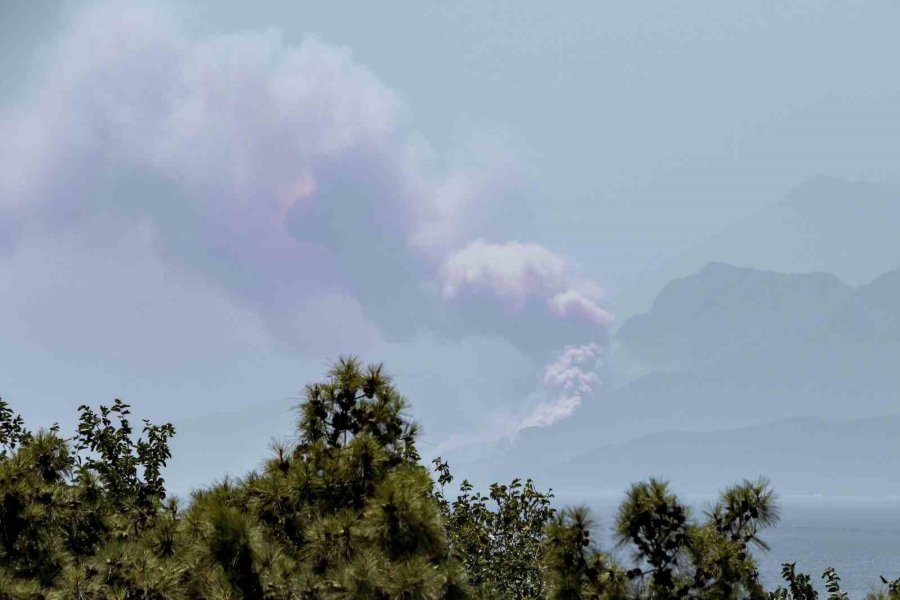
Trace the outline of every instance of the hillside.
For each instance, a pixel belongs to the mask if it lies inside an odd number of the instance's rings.
[[[462,459],[466,469],[488,478],[534,472],[609,444],[618,444],[661,431],[686,430],[704,434],[790,418],[822,418],[848,420],[899,414],[900,380],[895,360],[900,352],[900,271],[891,271],[860,287],[851,287],[828,273],[786,274],[713,263],[691,276],[671,282],[662,290],[648,312],[624,322],[608,351],[603,390],[579,409],[575,416],[548,427],[523,430],[512,440],[484,447]],[[683,455],[688,472],[699,472],[706,467]],[[792,448],[789,435],[785,440],[785,452]]]
[[[789,404],[775,406],[761,396],[753,407],[754,414],[777,408],[770,418],[794,414],[813,414],[848,418],[888,413],[900,391],[900,383],[892,359],[900,348],[900,271],[887,272],[868,284],[853,289],[831,275],[822,273],[790,275],[714,263],[694,275],[666,285],[648,312],[631,318],[619,329],[611,356],[611,386],[621,381],[621,389],[614,393],[648,398],[658,380],[676,388],[722,386],[724,390],[764,392],[771,398],[784,398]]]
[[[784,420],[751,427],[712,432],[673,431],[648,435],[625,443],[605,445],[544,469],[535,475],[542,484],[573,492],[598,492],[623,489],[632,481],[652,476],[664,477],[686,492],[709,493],[730,482],[763,475],[771,479],[779,493],[833,496],[900,495],[900,485],[886,474],[900,464],[900,416],[844,422],[807,418]]]
[[[697,273],[666,284],[648,312],[624,322],[607,354],[603,391],[584,403],[575,416],[548,427],[526,429],[510,440],[445,453],[458,474],[483,482],[539,473],[551,466],[612,444],[623,444],[660,431],[690,430],[695,444],[713,443],[715,432],[793,418],[826,418],[844,420],[899,414],[900,374],[895,367],[900,348],[900,269],[886,273],[867,284],[854,288],[828,273],[789,274],[711,263]],[[273,438],[289,436],[295,431],[289,400],[231,413],[218,414],[176,424],[179,432],[173,443],[174,457],[169,471],[172,490],[185,494],[194,480],[247,472],[267,456],[263,449]],[[706,472],[704,465],[691,462],[702,454],[697,446],[696,452],[664,452],[659,455],[678,457],[687,473]],[[783,429],[775,429],[783,452],[793,452],[791,438]],[[767,462],[742,462],[737,455],[727,459],[737,474],[744,467]],[[644,468],[623,458],[621,474]],[[864,457],[851,470],[858,476]],[[426,454],[435,447],[428,443],[421,448]],[[822,446],[816,437],[810,447]],[[874,421],[858,421],[859,428]]]
[[[852,182],[819,175],[808,180],[788,192],[781,200],[746,217],[686,249],[643,275],[637,284],[614,299],[615,313],[627,318],[645,309],[666,282],[695,272],[711,260],[752,268],[788,273],[829,272],[853,286],[863,285],[885,272],[900,267],[900,253],[894,240],[900,225],[900,189],[875,183]]]

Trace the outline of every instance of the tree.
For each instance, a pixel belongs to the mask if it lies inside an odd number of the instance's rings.
[[[540,566],[544,530],[554,512],[550,505],[553,496],[552,491],[540,493],[530,479],[524,482],[516,478],[509,485],[492,484],[488,496],[472,492],[473,486],[465,479],[460,486],[458,496],[451,502],[446,498],[444,489],[453,479],[446,462],[437,457],[433,462],[438,473],[439,487],[435,491],[446,525],[451,550],[464,564],[472,585],[484,597],[504,599],[526,599],[543,597],[544,587]]]
[[[32,438],[31,434],[25,427],[24,422],[21,416],[14,413],[7,402],[0,398],[0,460],[4,459],[19,446],[28,442]]]
[[[621,546],[632,546],[635,550],[637,566],[629,572],[632,578],[646,582],[650,598],[671,599],[692,596],[715,599],[740,598],[764,598],[764,593],[758,579],[758,571],[749,546],[767,550],[767,545],[759,536],[760,531],[775,524],[779,517],[779,510],[767,481],[746,481],[723,491],[719,500],[708,514],[705,522],[698,523],[693,520],[689,510],[670,489],[666,481],[652,479],[631,486],[618,513],[616,531]]]
[[[428,470],[420,464],[415,445],[418,427],[404,415],[407,405],[379,364],[364,368],[355,358],[344,358],[333,367],[324,381],[309,385],[299,409],[299,437],[293,446],[279,446],[261,472],[199,492],[184,517],[202,564],[220,576],[195,583],[193,590],[201,597],[209,597],[223,584],[240,597],[251,598],[260,594],[274,598],[312,597],[343,598],[460,598],[469,595],[464,573],[449,554],[446,534]]]
[[[0,429],[4,451],[0,457],[0,580],[3,590],[15,590],[15,598],[99,598],[104,590],[121,589],[128,598],[152,597],[137,595],[137,589],[151,590],[166,579],[166,569],[158,569],[157,558],[141,532],[154,528],[165,494],[161,471],[169,456],[167,441],[174,431],[171,425],[155,426],[145,421],[146,439],[133,440],[127,418],[128,406],[118,401],[111,408],[101,407],[99,417],[86,407],[81,407],[82,418],[75,445],[60,437],[56,425],[47,431],[29,432],[5,402],[0,405]],[[141,467],[144,477],[136,475]],[[110,415],[119,415],[114,423]]]
[[[446,487],[454,481],[446,462],[435,460],[436,482],[416,451],[418,427],[406,416],[407,404],[380,365],[364,367],[354,358],[341,359],[320,383],[310,384],[299,408],[297,440],[275,446],[271,457],[259,470],[194,491],[186,508],[166,494],[163,475],[174,427],[146,422],[138,433],[129,424],[130,407],[117,399],[110,407],[79,407],[79,428],[72,439],[61,438],[58,427],[32,432],[6,402],[0,401],[0,600],[298,600],[302,599],[451,600],[474,598],[573,600],[732,600],[818,600],[811,578],[785,563],[782,573],[787,585],[766,593],[761,587],[753,552],[768,549],[761,533],[778,522],[779,508],[767,480],[745,481],[727,488],[699,521],[663,480],[651,479],[631,486],[614,523],[619,546],[634,552],[630,569],[598,546],[592,518],[586,508],[553,509],[553,491],[543,492],[530,480],[491,485],[486,495],[475,491],[465,479],[452,499]],[[848,600],[835,570],[823,573],[829,600]],[[887,587],[869,600],[898,600],[900,580],[883,580]]]
[[[610,556],[600,550],[592,539],[591,533],[594,529],[594,523],[587,508],[579,507],[565,510],[555,514],[547,529],[547,534],[544,544],[543,567],[548,599],[553,600],[615,600],[628,598],[632,590],[627,572]]]
[[[77,476],[84,482],[96,477],[104,490],[106,499],[121,513],[132,517],[136,528],[142,528],[154,517],[166,495],[162,470],[171,455],[168,442],[175,433],[174,427],[168,423],[160,426],[154,425],[145,419],[143,430],[145,436],[134,441],[132,428],[128,418],[130,407],[117,398],[111,407],[101,406],[98,414],[85,404],[79,407],[80,416],[77,434],[75,438],[75,447],[78,452],[88,451],[77,456]]]
[[[620,506],[616,523],[616,532],[620,546],[633,545],[640,564],[645,566],[646,572],[639,567],[630,573],[634,577],[649,575],[651,596],[665,599],[681,597],[684,593],[684,583],[676,580],[676,575],[683,562],[685,553],[692,530],[688,508],[679,501],[676,495],[669,490],[668,483],[652,478],[648,481],[632,485],[627,493],[625,502]]]

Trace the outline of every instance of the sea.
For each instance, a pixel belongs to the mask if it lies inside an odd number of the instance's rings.
[[[822,598],[826,597],[822,575],[826,568],[833,567],[841,578],[843,588],[853,600],[863,600],[868,593],[884,589],[880,576],[890,579],[900,578],[900,498],[882,497],[829,498],[813,496],[780,497],[782,514],[780,523],[760,536],[771,546],[769,551],[754,550],[766,589],[771,589],[783,582],[780,575],[782,563],[795,562],[797,571],[810,574]],[[558,497],[567,504],[584,504],[589,506],[597,519],[598,532],[607,550],[613,546],[612,529],[620,497]],[[691,506],[695,515],[700,515],[709,506],[711,498],[687,497],[685,501]],[[620,554],[620,560],[629,561],[629,556]]]

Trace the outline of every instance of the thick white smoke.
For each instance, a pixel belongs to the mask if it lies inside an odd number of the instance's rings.
[[[538,404],[519,424],[519,429],[548,426],[573,414],[585,398],[593,393],[600,382],[598,374],[600,363],[601,348],[595,343],[582,346],[570,346],[558,355],[556,359],[547,366],[544,373],[543,383],[555,398],[551,401]]]

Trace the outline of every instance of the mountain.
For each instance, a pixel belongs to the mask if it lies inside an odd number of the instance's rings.
[[[757,456],[751,444],[775,445],[784,456],[808,447],[827,457],[829,433],[802,442],[788,426],[812,418],[847,420],[900,414],[900,370],[896,367],[900,349],[900,269],[890,271],[861,286],[852,286],[825,272],[790,274],[716,263],[665,285],[647,312],[630,318],[618,329],[606,356],[603,391],[583,403],[574,416],[547,427],[525,429],[506,441],[444,453],[455,473],[480,483],[565,470],[562,466],[603,449],[620,465],[614,468],[601,460],[604,471],[631,481],[654,471],[654,451],[647,450],[639,462],[629,462],[629,448],[645,443],[661,452],[658,474],[697,475],[697,484],[724,483],[738,475],[754,476],[766,462],[743,461],[740,456]],[[292,435],[295,426],[287,399],[235,413],[223,413],[177,423],[169,481],[174,492],[184,495],[193,483],[228,473],[239,476],[266,459],[265,441]],[[750,427],[766,427],[772,436],[747,437],[738,455],[717,445]],[[842,462],[836,456],[828,463],[837,465],[838,476],[859,477],[866,463],[863,456],[855,463]],[[858,421],[853,432],[870,425],[878,438],[878,421]],[[721,465],[707,466],[708,456],[716,456]],[[765,424],[787,418],[801,418],[778,425]],[[854,433],[849,439],[862,440],[866,435]],[[832,424],[818,428],[834,433]]]
[[[660,431],[687,430],[700,434],[751,426],[790,417],[852,419],[900,414],[900,369],[895,368],[900,351],[900,270],[888,272],[865,285],[853,287],[826,273],[790,274],[712,263],[692,275],[671,282],[663,288],[647,313],[632,317],[620,327],[607,354],[603,391],[585,402],[572,417],[546,427],[523,430],[512,440],[479,449],[478,458],[462,461],[461,467],[475,479],[505,478],[536,472],[608,444],[619,444]],[[701,463],[687,464],[698,472],[706,467]]]
[[[861,285],[888,271],[900,267],[900,250],[895,243],[896,231],[900,229],[900,188],[874,183],[854,182],[818,175],[804,182],[788,192],[783,199],[744,218],[692,246],[642,275],[639,282],[613,300],[614,313],[624,318],[644,310],[661,287],[667,282],[696,271],[711,260],[757,269],[788,273],[830,272],[851,285]]]
[[[721,382],[741,389],[767,391],[771,397],[782,397],[786,391],[796,398],[778,409],[810,414],[807,409],[840,417],[880,414],[892,410],[900,392],[900,379],[894,366],[900,347],[900,270],[889,271],[868,284],[853,289],[830,274],[818,273],[792,275],[712,263],[693,276],[673,281],[662,290],[650,310],[629,320],[617,331],[610,372],[612,379],[638,378],[628,385],[640,388],[645,396],[654,379],[706,382]],[[758,398],[752,410],[764,411],[766,398]],[[820,401],[832,397],[836,401],[826,406]],[[811,394],[815,395],[813,407],[806,404]]]
[[[822,317],[845,305],[854,294],[854,289],[828,273],[789,274],[736,267],[721,263],[710,263],[695,275],[672,281],[662,289],[648,312],[634,316],[622,325],[616,336],[617,348],[622,360],[639,361],[646,371],[663,371],[708,370],[728,357],[742,356],[769,348],[775,340],[783,344],[785,337],[805,336],[819,326]],[[791,344],[800,343],[792,338]]]
[[[671,282],[662,290],[648,312],[629,319],[619,330],[608,355],[607,392],[586,405],[576,421],[599,427],[608,422],[618,436],[646,433],[661,425],[718,428],[793,416],[853,418],[891,414],[900,410],[900,374],[895,366],[900,350],[900,270],[888,272],[867,285],[853,288],[827,273],[787,274],[713,263],[693,275]],[[644,431],[634,431],[632,423]]]
[[[619,492],[635,481],[653,476],[671,480],[677,490],[686,493],[709,493],[746,478],[768,477],[780,494],[837,496],[900,495],[900,484],[890,475],[900,463],[900,416],[842,422],[810,418],[788,419],[756,426],[712,432],[672,431],[648,435],[620,444],[609,444],[552,465],[535,473],[536,480],[544,487],[550,486],[571,493],[588,493]]]

